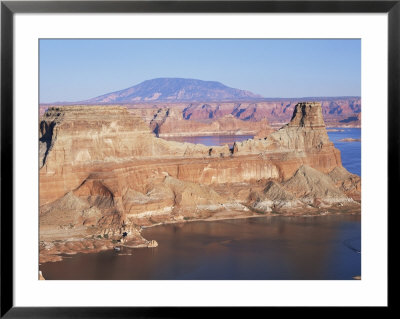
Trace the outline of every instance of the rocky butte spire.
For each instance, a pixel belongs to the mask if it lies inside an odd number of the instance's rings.
[[[280,129],[269,136],[271,140],[275,140],[281,146],[292,150],[317,151],[325,147],[332,146],[333,148],[333,143],[329,139],[326,129],[322,113],[322,105],[318,102],[300,102],[295,107],[291,121]]]
[[[306,164],[326,174],[336,167],[342,167],[340,152],[329,139],[322,114],[322,108],[320,103],[316,102],[301,102],[296,105],[290,122],[266,137],[261,139],[251,139],[243,142],[235,143],[233,147],[233,154],[237,156],[259,153],[266,158],[270,158],[278,166],[284,179],[290,177],[301,165]],[[277,154],[280,154],[280,158],[275,160]]]
[[[296,105],[290,123],[287,125],[291,127],[293,126],[302,127],[321,128],[325,128],[325,124],[322,113],[322,108],[320,102],[301,102]]]

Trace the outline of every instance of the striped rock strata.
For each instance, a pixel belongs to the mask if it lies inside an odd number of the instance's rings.
[[[227,146],[212,147],[167,141],[156,137],[141,119],[133,116],[123,107],[97,106],[70,106],[50,108],[42,117],[39,125],[40,207],[40,235],[42,241],[47,242],[57,239],[103,236],[115,239],[126,231],[132,234],[138,245],[151,245],[139,236],[138,227],[157,223],[195,219],[244,217],[283,209],[296,209],[301,213],[306,209],[318,212],[320,208],[350,206],[359,211],[359,204],[352,199],[360,200],[360,180],[358,176],[348,173],[341,165],[340,153],[329,140],[322,115],[320,103],[297,103],[291,121],[280,129],[262,138],[235,143],[232,149]],[[93,244],[68,244],[72,247],[83,247],[90,250]],[[66,247],[54,250],[57,245],[42,244],[44,248],[52,246],[53,252],[65,251]],[[110,248],[109,244],[105,243],[104,249]]]

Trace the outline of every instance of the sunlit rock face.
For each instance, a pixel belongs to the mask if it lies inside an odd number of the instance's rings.
[[[124,231],[134,232],[137,226],[191,218],[196,219],[222,216],[251,215],[247,207],[264,213],[280,209],[317,209],[331,205],[356,205],[353,199],[360,200],[361,184],[359,177],[346,171],[341,164],[340,153],[329,140],[319,103],[297,103],[290,122],[267,136],[233,144],[231,150],[227,145],[212,147],[194,144],[167,141],[157,137],[142,119],[131,115],[125,107],[105,106],[76,106],[52,107],[42,117],[39,124],[40,208],[40,236],[75,236],[79,238],[100,233],[115,236]]]
[[[313,167],[325,173],[330,172],[334,167],[342,166],[341,162],[340,151],[334,147],[333,143],[329,140],[322,114],[320,103],[314,102],[300,103],[296,105],[291,121],[278,130],[274,132],[262,139],[254,139],[234,144],[234,155],[240,155],[249,154],[258,152],[271,159],[280,169],[281,175],[285,179],[293,175],[296,170],[303,164]]]
[[[40,190],[41,202],[45,203],[56,199],[80,185],[90,173],[110,172],[117,168],[122,172],[128,167],[133,167],[138,160],[149,159],[174,159],[228,156],[230,152],[228,147],[214,147],[212,151],[206,146],[187,143],[170,142],[154,137],[149,128],[141,119],[131,116],[124,107],[95,106],[65,106],[50,108],[41,119],[39,127],[39,139]]]
[[[279,178],[284,179],[292,175],[303,163],[327,173],[337,166],[341,166],[340,153],[328,139],[319,103],[298,103],[289,123],[277,131],[262,139],[253,139],[235,144],[231,151],[227,146],[215,147],[167,141],[155,137],[143,121],[130,115],[124,107],[94,106],[81,106],[53,107],[44,114],[40,123],[40,146],[41,202],[46,203],[56,199],[80,185],[89,174],[113,171],[128,177],[132,174],[141,178],[139,184],[143,183],[149,176],[154,175],[154,167],[157,166],[157,172],[164,166],[167,173],[180,179],[207,184],[237,182],[263,178]]]
[[[210,118],[195,120],[189,120],[184,118],[181,112],[175,109],[160,109],[154,116],[150,123],[150,127],[157,136],[162,137],[197,136],[234,135],[252,135],[265,134],[267,135],[273,131],[265,118],[258,121],[245,121],[237,118],[231,114],[228,114],[218,118],[208,117]]]
[[[255,125],[262,120],[267,120],[273,127],[277,128],[289,122],[297,105],[304,102],[289,99],[280,99],[273,101],[249,101],[213,102],[192,102],[188,103],[176,101],[177,102],[158,102],[150,103],[136,102],[128,106],[131,112],[142,116],[148,124],[156,116],[168,111],[171,115],[184,120],[178,125],[190,125],[190,122],[216,121],[230,115],[239,120],[239,124],[245,126],[247,122],[251,122]],[[344,97],[342,98],[313,98],[313,101],[321,103],[322,113],[326,125],[330,127],[360,127],[361,123],[361,99],[358,97]],[[167,126],[163,129],[168,130]]]
[[[278,143],[280,148],[284,149],[304,151],[312,153],[321,151],[323,149],[329,151],[334,151],[334,146],[332,142],[330,142],[326,129],[321,110],[321,106],[320,103],[314,102],[308,103],[300,103],[296,105],[291,121],[276,132],[271,135],[270,139]]]

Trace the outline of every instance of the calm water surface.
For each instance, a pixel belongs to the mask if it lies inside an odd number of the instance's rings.
[[[361,176],[361,142],[340,142],[340,140],[344,138],[348,138],[361,139],[361,128],[337,128],[338,130],[342,130],[344,131],[332,132],[328,132],[329,138],[341,152],[342,162],[343,166],[350,172]]]
[[[279,216],[209,222],[196,222],[159,226],[143,230],[144,238],[157,240],[159,244],[157,248],[125,249],[121,252],[107,251],[95,254],[79,254],[65,259],[61,262],[43,264],[40,268],[46,279],[111,279],[115,280],[130,279],[192,279],[248,279],[283,280],[318,279],[322,280],[341,279],[346,280],[361,274],[361,247],[360,234],[361,230],[360,215],[307,217],[287,217]]]

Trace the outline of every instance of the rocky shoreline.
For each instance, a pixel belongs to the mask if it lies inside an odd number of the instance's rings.
[[[298,217],[305,218],[310,217],[340,215],[360,215],[359,207],[350,208],[346,211],[340,210],[329,210],[302,212],[298,212],[264,213],[254,213],[244,212],[241,214],[224,217],[215,217],[181,220],[171,220],[140,227],[138,232],[129,236],[123,244],[115,242],[115,240],[94,238],[73,240],[69,239],[64,241],[52,242],[40,242],[39,249],[40,253],[39,258],[39,265],[44,263],[62,261],[65,255],[72,256],[81,253],[97,253],[102,251],[111,250],[117,247],[125,247],[134,249],[141,248],[151,248],[156,247],[161,244],[152,239],[145,239],[141,234],[143,230],[154,227],[175,224],[179,224],[204,221],[211,222],[216,221],[255,218],[274,217]]]

